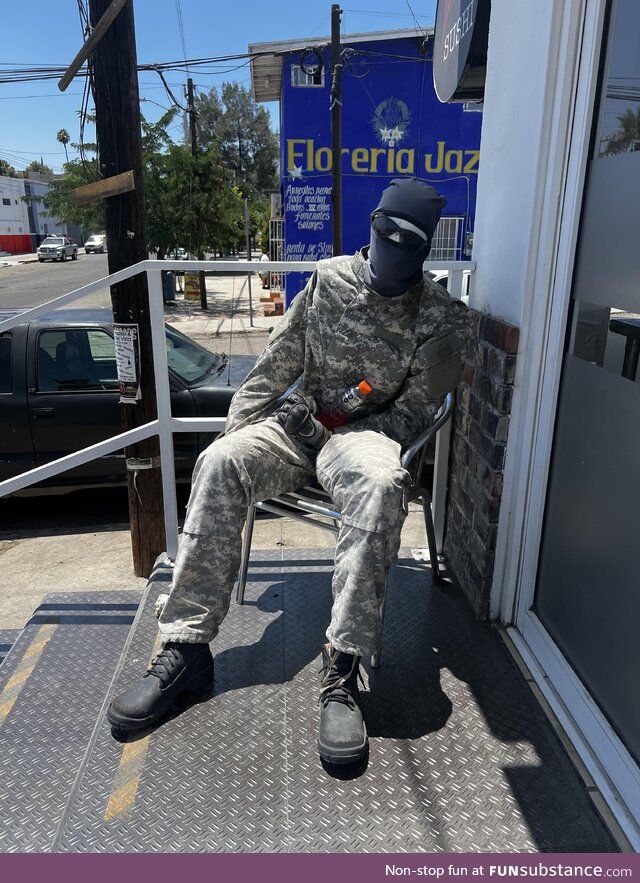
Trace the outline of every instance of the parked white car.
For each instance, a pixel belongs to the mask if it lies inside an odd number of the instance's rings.
[[[50,236],[45,239],[37,250],[39,263],[47,260],[66,261],[69,256],[72,260],[76,260],[78,255],[78,246],[65,236]]]
[[[106,249],[106,238],[104,235],[97,234],[89,236],[85,243],[85,254],[94,253],[104,253]]]

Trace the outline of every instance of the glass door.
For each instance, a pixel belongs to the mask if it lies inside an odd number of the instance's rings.
[[[636,0],[614,0],[610,7],[609,24],[582,211],[541,546],[533,609],[636,762],[640,761],[640,641],[637,634],[640,617],[640,373],[637,366],[640,349],[640,3]]]

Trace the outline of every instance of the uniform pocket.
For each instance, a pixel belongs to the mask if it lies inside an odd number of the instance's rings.
[[[425,354],[426,376],[430,397],[438,398],[455,389],[461,381],[462,365],[462,341],[458,334],[453,330],[439,337],[429,340],[424,347]]]

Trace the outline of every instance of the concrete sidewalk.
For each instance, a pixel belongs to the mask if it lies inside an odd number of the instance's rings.
[[[165,302],[165,317],[167,322],[210,348],[236,354],[259,355],[266,343],[270,331],[282,321],[282,316],[265,316],[260,299],[266,293],[262,288],[258,273],[250,275],[207,275],[205,279],[207,294],[207,310],[203,312],[199,301],[186,300],[183,292],[177,290],[175,301]]]
[[[7,266],[13,266],[22,263],[31,263],[39,261],[36,253],[12,254],[5,252],[0,252],[0,268]]]

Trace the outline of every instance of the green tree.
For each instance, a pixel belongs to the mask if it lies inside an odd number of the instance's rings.
[[[195,101],[199,143],[203,148],[214,144],[218,147],[225,165],[234,175],[236,185],[244,195],[253,198],[259,193],[265,195],[278,188],[277,178],[279,149],[277,137],[271,129],[268,112],[254,100],[250,93],[244,86],[234,83],[223,83],[220,93],[214,88],[207,94],[198,95]]]
[[[218,252],[244,244],[244,209],[242,196],[238,188],[234,186],[233,175],[224,164],[219,146],[211,142],[194,157],[186,144],[176,145],[167,132],[177,112],[172,109],[153,124],[142,119],[142,142],[148,245],[162,258],[173,248],[186,246],[193,255],[208,250]],[[64,175],[53,180],[50,192],[42,200],[48,213],[68,223],[81,224],[86,232],[104,229],[103,204],[100,200],[79,208],[73,199],[72,192],[75,188],[99,179],[98,161],[95,157],[95,145],[84,144],[85,158],[64,163]],[[252,226],[258,229],[260,217],[257,211],[252,211]]]
[[[197,95],[194,103],[197,116],[196,131],[199,147],[219,143],[220,138],[219,127],[224,111],[217,89],[213,87],[209,93]],[[190,129],[188,116],[186,113],[183,121],[184,127],[185,143],[191,147]]]
[[[165,174],[158,196],[158,204],[163,205],[163,217],[159,218],[157,244],[161,247],[165,243],[167,250],[178,245],[186,246],[192,254],[199,255],[206,251],[220,252],[236,245],[243,226],[243,202],[240,194],[232,185],[216,151],[213,147],[194,158],[186,145],[172,145],[167,152],[164,163]],[[159,237],[160,231],[164,231],[164,242]]]
[[[0,176],[19,177],[19,175],[15,168],[11,165],[5,160],[0,158]]]
[[[607,155],[615,155],[640,150],[640,108],[636,110],[628,108],[625,112],[617,117],[620,127],[611,137],[604,152]]]
[[[167,130],[177,111],[171,110],[153,124],[142,121],[148,242],[151,248],[157,251],[160,259],[168,252],[177,247],[186,247],[192,254],[199,255],[206,250],[221,251],[236,244],[243,221],[243,205],[239,192],[233,188],[230,174],[224,167],[217,144],[210,144],[194,158],[188,144],[177,145],[172,142]]]
[[[269,116],[266,110],[256,102],[244,86],[234,83],[223,83],[220,92],[214,87],[209,93],[198,95],[195,101],[199,146],[217,150],[240,195],[250,199],[250,232],[253,241],[267,222],[270,214],[269,194],[278,188],[278,161],[279,151],[278,138],[271,129]],[[234,243],[228,243],[241,251],[245,248],[244,221]]]
[[[180,232],[176,227],[174,213],[171,203],[171,183],[169,179],[168,152],[172,144],[167,129],[178,111],[173,109],[166,113],[154,124],[148,123],[144,117],[141,119],[142,129],[143,164],[145,180],[145,202],[147,225],[147,238],[149,247],[157,252],[160,259],[164,258],[166,252],[177,246]]]
[[[95,202],[80,206],[75,203],[72,193],[75,188],[99,180],[98,160],[94,158],[82,160],[73,160],[64,164],[64,174],[52,180],[50,190],[42,199],[47,215],[58,218],[65,223],[81,225],[85,233],[99,231],[104,229],[104,215],[102,201]]]
[[[23,173],[24,177],[28,177],[30,172],[34,172],[46,175],[50,175],[53,177],[54,174],[52,168],[47,165],[41,160],[40,161],[34,160],[25,168]]]

